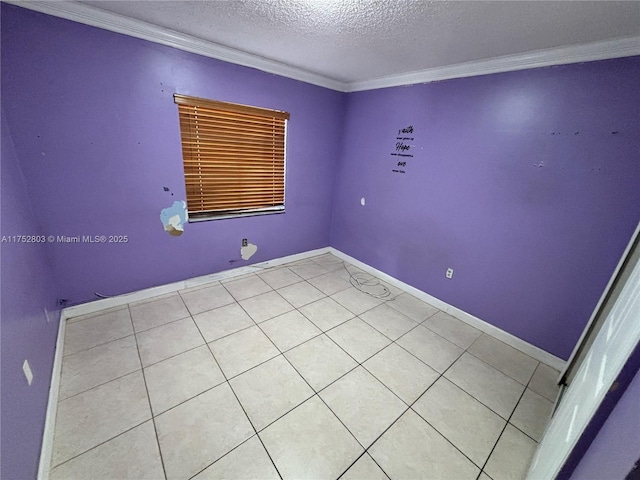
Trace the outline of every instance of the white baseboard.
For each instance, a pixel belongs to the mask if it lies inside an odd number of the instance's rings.
[[[60,314],[59,325],[50,384],[43,436],[38,469],[38,480],[48,480],[52,456],[53,448],[55,425],[61,373],[64,343],[66,324],[66,316],[64,310]]]
[[[564,369],[566,361],[509,333],[482,320],[466,312],[420,290],[368,265],[330,246],[329,252],[338,257],[404,291],[428,303],[479,330],[490,335],[537,360],[559,371]]]
[[[261,271],[265,269],[308,258],[330,252],[330,247],[325,247],[313,250],[254,264],[194,278],[169,284],[153,287],[138,291],[98,300],[74,306],[64,309],[67,318],[94,313],[109,308],[123,306],[129,303],[135,302],[193,287],[227,279],[238,276]]]
[[[323,254],[330,253],[374,275],[447,313],[519,350],[541,362],[546,364],[557,370],[562,371],[567,362],[558,357],[476,317],[364,263],[332,247],[326,247],[254,264],[169,284],[155,287],[113,297],[66,308],[63,312],[69,318],[97,312],[109,308],[120,306],[188,288],[226,279],[250,273]]]

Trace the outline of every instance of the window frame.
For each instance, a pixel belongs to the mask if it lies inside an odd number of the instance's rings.
[[[189,96],[176,93],[174,97],[174,102],[178,107],[183,173],[187,198],[187,217],[189,223],[194,223],[213,220],[218,220],[241,217],[276,214],[285,213],[286,203],[287,155],[287,141],[288,121],[291,116],[288,112],[240,104]],[[189,210],[189,188],[187,178],[187,159],[185,151],[185,135],[193,134],[193,129],[185,133],[182,123],[187,121],[193,113],[183,113],[181,106],[189,108],[199,108],[213,110],[234,116],[258,116],[268,118],[272,123],[276,120],[283,123],[282,158],[283,169],[281,190],[282,194],[282,202],[273,205],[263,206],[230,208],[226,210]],[[280,175],[274,173],[271,177],[273,183],[273,178],[277,180],[278,191],[280,184]],[[274,144],[274,152],[281,149],[279,141]],[[202,202],[206,193],[201,193],[196,200]],[[208,168],[216,168],[215,159]],[[268,185],[268,180],[261,185]],[[240,140],[237,144],[243,144]]]

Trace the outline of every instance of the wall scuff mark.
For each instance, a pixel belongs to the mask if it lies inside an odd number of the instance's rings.
[[[169,232],[173,236],[180,236],[184,231],[184,225],[187,221],[187,206],[185,201],[175,201],[171,207],[166,208],[161,211],[160,218],[163,224],[165,231]]]

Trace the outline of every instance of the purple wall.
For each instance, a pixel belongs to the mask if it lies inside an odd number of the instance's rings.
[[[640,91],[636,86],[640,73],[640,57],[629,58],[508,73],[354,93],[348,97],[341,161],[336,180],[331,245],[354,257],[566,360],[592,312],[640,217]],[[394,156],[398,129],[413,125],[412,158]],[[455,269],[452,281],[444,277],[448,267]],[[397,167],[398,160],[407,160],[406,168]],[[360,197],[366,197],[366,206],[360,206]],[[406,173],[394,173],[391,169],[403,169]]]
[[[640,402],[640,373],[636,373],[634,378],[619,401],[571,476],[572,480],[599,480],[603,479],[618,480],[624,479],[631,470],[633,466],[640,458]]]
[[[2,446],[0,472],[0,477],[7,480],[35,478],[37,470],[49,389],[59,317],[56,305],[57,291],[45,249],[47,245],[31,243],[12,243],[8,241],[0,244],[0,296],[1,364],[0,381],[2,394],[0,422],[2,426],[0,440]],[[38,235],[43,232],[36,221],[5,116],[2,109],[1,150],[1,175],[2,179],[0,237],[10,237],[16,235]],[[32,385],[28,386],[21,366],[27,358],[34,376]],[[50,324],[45,320],[44,307],[50,312]]]
[[[95,299],[93,292],[114,295],[328,246],[332,204],[327,194],[333,188],[345,94],[307,84],[11,6],[2,3],[2,93],[8,121],[36,211],[47,235],[129,235],[128,244],[52,244],[53,269],[63,289],[61,293],[73,303]],[[177,107],[171,97],[177,93],[290,111],[287,150],[286,214],[188,224],[182,237],[173,237],[163,230],[159,212],[185,196]],[[259,246],[256,255],[248,262],[239,259],[242,237]]]
[[[67,298],[74,304],[95,299],[94,292],[114,295],[326,246],[329,242],[332,191],[345,96],[341,93],[25,10],[1,3],[2,78],[2,235],[33,233],[49,235],[129,235],[129,244],[93,244],[2,245],[2,478],[35,478],[44,422],[57,325],[45,323],[43,307],[55,308],[55,298]],[[177,108],[172,98],[174,92],[289,111],[286,214],[188,224],[182,237],[172,237],[163,230],[159,211],[185,198]],[[259,246],[249,263],[239,258],[242,237]],[[27,387],[20,367],[28,357],[35,375],[33,386]]]
[[[640,216],[639,93],[634,82],[640,75],[638,57],[347,94],[341,93],[2,4],[2,235],[41,233],[48,235],[128,235],[127,244],[90,244],[2,245],[2,478],[34,478],[37,466],[58,320],[46,324],[42,308],[54,309],[56,297],[78,303],[94,299],[94,292],[113,295],[240,266],[240,240],[245,237],[259,248],[251,263],[331,245],[406,282],[561,357],[567,358]],[[160,210],[185,197],[177,111],[172,98],[174,92],[289,111],[286,214],[188,224],[181,238],[166,234],[159,219]],[[392,172],[399,158],[393,156],[397,130],[412,124],[415,131],[404,174]],[[34,385],[27,387],[20,367],[27,357],[35,373]],[[453,281],[443,277],[447,267],[455,268]]]

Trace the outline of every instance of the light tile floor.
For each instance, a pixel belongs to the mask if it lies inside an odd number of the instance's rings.
[[[51,472],[51,479],[273,479],[522,479],[549,417],[556,392],[555,370],[421,301],[366,274],[330,254],[301,261],[68,320],[66,332]]]

